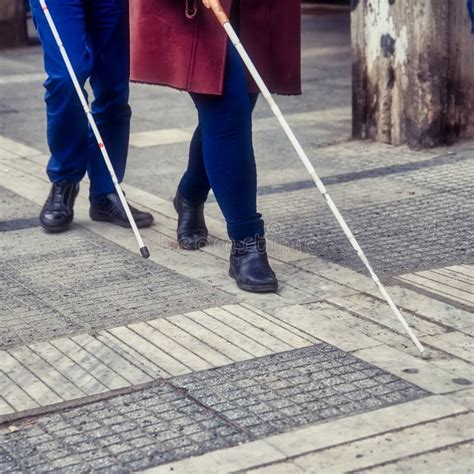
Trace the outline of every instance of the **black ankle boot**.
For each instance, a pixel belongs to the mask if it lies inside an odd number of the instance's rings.
[[[181,249],[188,250],[197,250],[207,245],[208,241],[208,230],[205,223],[204,214],[204,204],[196,205],[192,204],[177,193],[173,201],[175,209],[178,214],[177,241]]]
[[[278,282],[274,273],[269,264],[266,249],[266,242],[264,237],[257,237],[255,238],[247,238],[241,241],[233,241],[230,259],[230,266],[229,275],[236,280],[238,287],[246,291],[259,293],[270,292],[276,292],[278,288]]]
[[[79,189],[79,184],[65,180],[57,183],[53,183],[48,197],[41,211],[39,219],[42,226],[45,230],[52,233],[65,231],[69,227],[73,220],[74,214],[73,208]]]
[[[98,202],[91,204],[89,212],[90,218],[95,221],[109,222],[122,227],[129,228],[131,227],[126,214],[119,197],[115,192],[104,196],[98,200]],[[154,220],[153,215],[147,212],[139,210],[129,205],[130,210],[133,217],[138,228],[143,228],[151,226]]]

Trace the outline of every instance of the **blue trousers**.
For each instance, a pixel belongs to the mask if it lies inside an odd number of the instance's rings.
[[[256,205],[257,179],[255,159],[252,141],[252,112],[258,98],[258,94],[249,94],[243,63],[233,45],[229,44],[227,55],[223,96],[217,96],[192,93],[191,96],[198,111],[199,123],[191,142],[188,165],[179,185],[179,192],[185,198],[195,204],[205,203],[211,187],[226,221],[229,237],[235,240],[264,235],[264,224]]]
[[[128,151],[131,111],[128,104],[129,94],[129,49],[128,0],[48,0],[48,6],[75,71],[81,86],[89,79],[94,96],[91,108],[119,180],[123,179]],[[67,179],[78,183],[87,171],[91,182],[90,195],[92,202],[103,195],[114,191],[114,187],[96,142],[88,125],[86,117],[38,0],[29,0],[44,52],[44,64],[47,75],[45,100],[47,109],[47,137],[51,155],[47,168],[48,175],[52,183]]]

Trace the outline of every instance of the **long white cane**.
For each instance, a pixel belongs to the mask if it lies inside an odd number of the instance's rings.
[[[120,200],[139,246],[140,252],[143,258],[149,258],[150,254],[148,249],[144,244],[134,219],[119,183],[105,146],[88,104],[66,51],[45,0],[39,0],[42,9],[52,33],[59,48],[60,52],[65,64],[78,96],[86,114],[88,121],[96,139],[98,145],[111,177]]]
[[[222,25],[231,41],[237,50],[264,97],[267,101],[301,160],[318,188],[348,239],[369,272],[377,287],[419,351],[423,359],[430,359],[430,352],[421,343],[393,301],[386,289],[377,276],[363,251],[325,187],[282,113],[254,65],[231,24],[229,19],[217,0],[210,0],[211,7],[218,20]]]

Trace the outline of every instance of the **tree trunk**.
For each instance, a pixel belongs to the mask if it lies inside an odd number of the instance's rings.
[[[25,45],[27,43],[25,21],[25,13],[24,0],[0,0],[0,48],[8,48]]]
[[[381,142],[397,145],[407,143],[413,147],[428,147],[448,143],[459,137],[472,136],[474,126],[472,110],[472,101],[474,97],[474,62],[473,55],[474,39],[471,35],[470,23],[465,2],[458,0],[353,0],[352,11],[353,81],[353,135],[357,138],[371,138]]]

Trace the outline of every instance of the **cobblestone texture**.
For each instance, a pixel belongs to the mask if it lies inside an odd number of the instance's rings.
[[[404,162],[400,163],[400,157],[395,161],[384,158],[383,162],[384,166],[378,166],[381,158],[377,157],[377,163],[370,159],[365,159],[358,157],[357,162],[361,170],[339,173],[321,178],[326,186],[345,183],[371,178],[391,177],[398,180],[438,190],[453,190],[457,192],[468,191],[472,192],[474,177],[474,168],[472,164],[472,151],[453,155],[443,155],[423,160]],[[260,196],[277,193],[296,191],[303,189],[314,189],[314,181],[308,180],[259,187],[258,192]]]
[[[438,191],[447,191],[468,197],[472,196],[474,189],[474,166],[473,151],[456,155],[457,158],[464,157],[463,161],[455,164],[451,163],[446,163],[439,166],[423,168],[415,172],[414,171],[398,174],[393,178]]]
[[[41,228],[31,228],[3,233],[0,245],[1,264],[0,269],[0,316],[2,323],[0,330],[0,346],[5,347],[20,343],[44,340],[74,333],[119,326],[133,322],[229,303],[231,298],[161,266],[144,260],[105,240],[79,227],[73,227],[68,233],[46,236]],[[29,207],[28,202],[11,193],[0,190],[0,196],[8,202],[11,210],[2,208],[0,220],[12,213],[27,215],[34,209]]]
[[[427,268],[471,261],[473,244],[472,231],[472,217],[474,209],[472,202],[464,197],[447,191],[391,202],[352,208],[346,203],[340,207],[347,222],[377,272],[381,274],[400,274]],[[271,239],[286,245],[292,246],[306,252],[361,271],[365,271],[364,267],[331,213],[323,201],[318,197],[317,192],[299,191],[297,192],[261,197],[260,202],[260,209],[270,224],[268,234]]]
[[[23,422],[16,425],[19,430],[0,436],[0,472],[43,472],[56,470],[63,472],[130,472],[196,455],[289,430],[296,427],[345,415],[358,413],[423,397],[427,392],[330,345],[320,344],[314,346],[175,378],[154,388]]]

